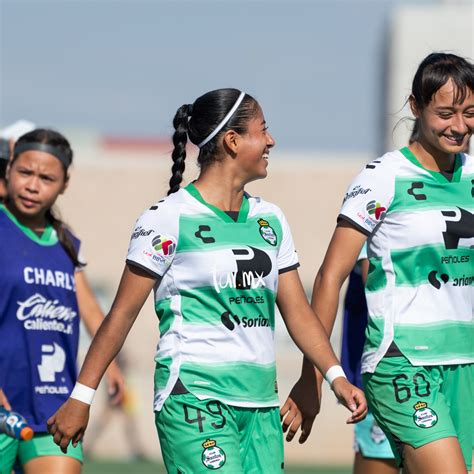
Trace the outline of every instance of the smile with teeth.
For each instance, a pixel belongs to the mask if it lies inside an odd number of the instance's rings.
[[[464,135],[444,135],[444,137],[450,141],[452,141],[458,143],[463,141],[464,137]]]
[[[262,156],[262,158],[268,160],[269,158],[269,153],[264,153]]]

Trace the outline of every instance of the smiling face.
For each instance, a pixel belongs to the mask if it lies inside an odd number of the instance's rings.
[[[253,119],[249,120],[246,133],[240,136],[238,152],[236,158],[236,160],[242,173],[247,177],[246,181],[248,182],[266,177],[270,149],[276,144],[268,130],[263,113],[260,108]]]
[[[466,96],[461,103],[455,103],[456,95],[456,90],[452,81],[448,80],[433,96],[428,105],[421,109],[415,104],[413,99],[411,99],[411,105],[413,113],[419,120],[419,137],[418,141],[436,153],[452,154],[461,152],[466,150],[474,128],[474,92],[468,89]]]
[[[60,161],[52,155],[43,151],[30,150],[22,153],[11,163],[7,171],[8,206],[11,212],[24,223],[43,221],[47,210],[51,208],[59,195],[66,189],[67,181],[64,169]]]

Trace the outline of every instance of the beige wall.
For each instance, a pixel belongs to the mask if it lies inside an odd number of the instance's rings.
[[[61,199],[60,208],[63,215],[83,241],[84,254],[88,261],[87,274],[94,285],[105,291],[108,302],[112,299],[123,267],[130,233],[137,217],[144,209],[164,195],[170,172],[170,156],[123,153],[100,153],[92,147],[78,148],[76,163],[68,191]],[[307,155],[303,156],[279,155],[271,154],[268,179],[251,184],[248,189],[251,194],[259,195],[283,208],[291,225],[302,265],[301,274],[306,287],[310,288],[333,230],[341,199],[351,178],[369,157],[352,157]],[[153,358],[158,338],[158,326],[151,301],[147,301],[123,349],[128,363],[128,377],[136,396],[136,413],[139,424],[139,436],[149,456],[160,457],[152,413]],[[324,398],[323,413],[319,416],[313,435],[307,445],[300,446],[296,443],[287,446],[287,462],[350,463],[351,455],[352,430],[343,423],[347,415],[344,409],[336,405],[334,397],[329,392]],[[280,324],[277,330],[277,345],[280,392],[283,400],[299,373],[301,356]],[[117,458],[126,457],[128,452],[123,433],[123,420],[113,418],[92,448],[97,455]],[[102,421],[100,397],[93,410],[90,432]],[[196,169],[191,165],[186,177],[192,180],[196,175]]]

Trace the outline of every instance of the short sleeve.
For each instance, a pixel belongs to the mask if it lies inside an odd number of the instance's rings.
[[[283,213],[280,214],[280,219],[282,230],[282,239],[281,244],[279,248],[277,260],[279,273],[284,273],[291,270],[298,268],[300,265],[298,260],[298,256],[295,248],[293,239],[289,225]]]
[[[371,234],[379,223],[382,222],[393,199],[394,191],[394,175],[389,166],[380,159],[369,163],[366,167],[353,181],[346,192],[338,219],[342,219],[346,220],[367,236]]]
[[[138,267],[157,278],[162,277],[173,262],[178,242],[178,218],[161,206],[153,206],[143,213],[137,221],[131,236],[127,257],[127,263]]]

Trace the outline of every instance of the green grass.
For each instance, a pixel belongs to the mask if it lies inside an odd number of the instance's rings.
[[[133,462],[92,461],[86,459],[84,466],[83,474],[166,474],[166,471],[162,465],[150,462],[139,461]],[[352,470],[348,467],[332,467],[316,466],[312,467],[292,466],[285,467],[285,474],[350,474]]]

